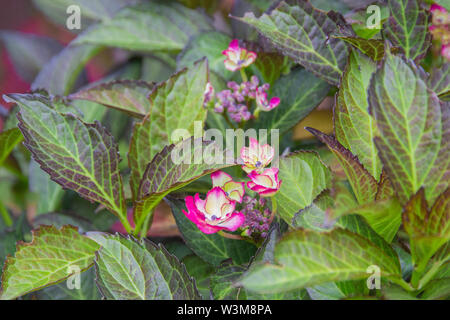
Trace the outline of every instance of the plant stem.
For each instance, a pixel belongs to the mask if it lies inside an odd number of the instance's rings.
[[[272,196],[271,200],[272,206],[272,211],[271,215],[269,219],[269,225],[271,224],[275,216],[277,208],[277,206],[276,202]]]
[[[392,278],[391,281],[392,282],[400,286],[404,289],[409,292],[417,290],[409,283],[408,283],[404,280],[400,278]]]
[[[242,69],[241,67],[240,72],[243,82],[247,82],[248,80],[247,76],[243,68]]]
[[[246,239],[238,235],[227,233],[221,230],[221,231],[218,232],[218,234],[226,238],[237,240],[244,240]]]
[[[418,285],[418,289],[420,289],[424,287],[435,275],[439,270],[439,269],[442,265],[444,261],[441,261],[433,263],[432,267],[426,272],[420,280]]]
[[[0,202],[0,213],[6,225],[6,226],[11,227],[13,224],[12,218],[11,217],[5,206],[4,206],[2,202]]]

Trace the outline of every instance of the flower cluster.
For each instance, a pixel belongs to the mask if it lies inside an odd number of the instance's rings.
[[[261,236],[259,237],[265,238],[268,233],[270,225],[270,219],[272,213],[270,209],[266,207],[267,201],[265,198],[256,199],[249,196],[245,196],[243,201],[244,205],[242,211],[245,215],[245,220],[241,228],[245,230],[242,233],[250,237]]]
[[[231,71],[235,71],[240,70],[243,78],[243,82],[239,84],[234,81],[227,82],[227,89],[220,91],[216,95],[214,104],[214,88],[208,83],[205,92],[205,106],[214,105],[214,111],[218,113],[224,113],[234,122],[239,123],[250,120],[252,118],[256,118],[260,111],[269,111],[278,106],[280,102],[280,98],[276,97],[268,98],[268,91],[270,87],[269,83],[260,84],[258,77],[252,76],[249,82],[243,70],[254,62],[257,56],[256,53],[252,52],[240,47],[237,38],[229,44],[228,49],[222,52],[226,57],[224,63],[226,68]],[[254,113],[251,112],[251,105],[254,100],[255,104]]]
[[[231,71],[236,71],[246,67],[250,65],[255,61],[257,56],[255,52],[249,51],[243,48],[239,47],[239,42],[236,38],[230,42],[228,49],[227,49],[222,52],[227,58],[224,62],[226,68]]]
[[[430,9],[432,16],[432,24],[429,29],[435,39],[439,40],[442,44],[441,49],[441,55],[450,61],[450,13],[443,7],[436,4],[433,4]]]
[[[276,107],[280,103],[280,99],[278,97],[274,97],[269,101],[267,97],[268,96],[267,92],[271,86],[266,83],[259,86],[259,80],[256,76],[252,76],[250,81],[245,81],[240,84],[233,81],[228,82],[227,87],[230,88],[217,93],[217,101],[214,107],[214,112],[222,113],[226,111],[232,120],[238,123],[242,121],[247,121],[252,117],[252,113],[248,110],[248,103],[255,99],[257,108],[263,111],[269,111]]]
[[[250,179],[247,183],[248,188],[258,193],[261,198],[258,200],[246,197],[241,211],[236,210],[237,204],[243,202],[245,191],[245,183],[234,181],[232,177],[225,172],[219,171],[212,173],[211,176],[213,187],[206,195],[205,200],[201,199],[198,193],[193,197],[188,195],[185,199],[187,211],[183,210],[183,212],[189,220],[196,224],[201,231],[207,234],[215,233],[222,230],[235,231],[240,227],[245,229],[244,234],[249,236],[256,232],[262,237],[266,235],[269,225],[269,218],[271,215],[270,209],[264,207],[267,201],[263,197],[269,197],[274,195],[280,188],[281,182],[278,178],[278,169],[274,168],[265,168],[272,160],[274,156],[274,149],[270,146],[266,144],[261,146],[256,139],[250,138],[250,146],[241,148],[241,157],[243,161],[243,170],[248,173]],[[258,208],[254,207],[257,203],[254,201],[258,201]]]

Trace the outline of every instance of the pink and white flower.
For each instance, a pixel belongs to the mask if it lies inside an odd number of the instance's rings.
[[[263,111],[269,111],[273,109],[278,106],[280,102],[280,98],[278,97],[274,97],[270,99],[270,102],[267,97],[267,92],[259,90],[258,90],[256,94],[256,97],[257,107]]]
[[[213,173],[212,172],[211,176],[213,187],[219,187],[225,192],[228,199],[241,203],[245,192],[245,182],[239,182],[233,181],[232,177],[226,173],[222,171],[217,171]]]
[[[265,197],[270,197],[276,194],[276,193],[280,188],[282,182],[278,177],[278,168],[270,168],[265,170],[262,174],[257,174],[259,172],[253,171],[248,175],[251,181],[247,182],[247,187],[253,191],[257,192],[260,196]]]
[[[255,52],[249,51],[243,48],[239,47],[239,43],[238,39],[235,39],[230,42],[228,49],[224,50],[222,54],[226,55],[227,59],[224,62],[226,68],[231,71],[236,71],[242,68],[248,67],[250,65],[255,61],[257,56]]]
[[[208,234],[216,233],[221,230],[235,231],[241,226],[245,219],[245,216],[239,212],[235,212],[235,201],[228,199],[226,193],[219,187],[213,187],[207,194],[205,200],[200,199],[199,194],[196,194],[195,197],[189,196],[185,198],[187,212],[183,210],[183,212],[189,220],[191,220],[203,233]]]
[[[244,164],[242,167],[243,170],[248,173],[255,171],[259,173],[271,162],[274,156],[274,150],[269,144],[260,145],[256,139],[250,137],[250,143],[249,147],[243,147],[240,152],[241,159],[243,160]]]

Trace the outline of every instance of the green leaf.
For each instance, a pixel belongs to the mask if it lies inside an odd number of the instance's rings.
[[[341,39],[350,44],[364,54],[372,59],[372,60],[377,61],[381,60],[384,56],[385,50],[385,45],[383,40],[373,39],[367,39],[355,37],[345,36],[337,36],[336,38]],[[366,74],[361,76],[367,76]],[[368,76],[368,77],[370,81],[370,76]]]
[[[14,257],[8,257],[4,269],[2,277],[2,290],[0,295],[0,299],[7,300],[16,298],[22,295],[59,282],[67,278],[73,274],[75,269],[82,271],[86,270],[93,264],[95,252],[99,249],[99,245],[92,240],[79,234],[76,228],[68,226],[58,229],[52,226],[43,226],[38,229],[33,231],[33,237],[32,242],[27,244],[23,243],[19,245]]]
[[[88,44],[103,45],[113,47],[117,47],[130,50],[136,50],[149,52],[158,51],[181,51],[187,43],[190,37],[204,31],[212,30],[211,24],[208,18],[202,14],[194,10],[189,9],[179,4],[173,3],[168,4],[161,1],[154,1],[138,5],[134,7],[128,7],[120,11],[111,19],[106,20],[99,24],[93,26],[84,33],[74,40],[74,44]]]
[[[255,61],[255,66],[261,74],[263,81],[272,85],[275,83],[285,71],[289,71],[289,66],[287,58],[275,52],[271,52],[257,51],[257,58]]]
[[[36,212],[37,215],[46,213],[53,212],[58,209],[59,206],[64,193],[64,189],[57,183],[51,180],[48,174],[40,168],[38,163],[31,159],[29,167],[29,187],[30,191],[34,192],[38,197]]]
[[[375,142],[385,169],[402,204],[418,191],[420,187],[424,185],[427,200],[432,201],[448,186],[450,166],[450,159],[448,155],[450,148],[450,105],[441,105],[436,95],[428,89],[424,74],[411,62],[405,62],[399,57],[388,54],[382,66],[373,76],[369,89],[369,112],[374,116],[380,135],[375,138]]]
[[[351,185],[358,203],[363,204],[373,200],[375,197],[378,187],[377,182],[359,161],[358,157],[354,156],[350,151],[345,148],[334,138],[314,129],[306,127],[306,129],[318,138],[321,142],[325,143],[328,147],[338,159]]]
[[[7,157],[8,157],[17,144],[21,142],[23,140],[23,136],[18,128],[14,128],[7,130],[0,133],[0,166],[2,166]]]
[[[69,96],[70,99],[76,99],[87,100],[102,104],[108,107],[114,108],[129,114],[134,117],[143,118],[150,110],[150,102],[147,97],[151,92],[154,87],[154,83],[148,83],[144,81],[136,80],[116,80],[114,81],[100,84],[77,92]]]
[[[248,290],[259,292],[282,292],[316,285],[332,281],[338,281],[364,279],[368,278],[367,268],[372,265],[377,265],[381,270],[381,276],[388,279],[400,277],[400,267],[398,259],[394,259],[373,243],[366,238],[346,230],[338,228],[328,232],[317,232],[309,230],[298,230],[288,233],[277,245],[275,251],[275,259],[278,264],[262,264],[253,266],[243,277],[239,282]]]
[[[427,50],[431,43],[431,35],[428,31],[428,24],[429,16],[425,9],[421,8],[421,4],[420,1],[414,0],[389,0],[388,4],[391,14],[386,24],[386,36],[395,46],[403,48],[406,58],[411,59],[421,58],[425,55]]]
[[[438,250],[442,246],[450,239],[450,188],[447,188],[436,200],[429,210],[423,187],[405,204],[403,215],[403,221],[404,227],[410,238],[410,245],[413,263],[416,267],[417,273],[420,274],[425,268],[429,260]]]
[[[152,105],[151,110],[146,116],[143,121],[135,124],[133,131],[128,160],[131,171],[130,183],[134,198],[137,198],[139,185],[147,166],[157,153],[161,151],[165,146],[178,141],[172,141],[171,135],[176,130],[187,130],[188,135],[183,138],[187,138],[194,135],[195,122],[200,130],[199,135],[203,135],[202,131],[207,114],[207,110],[203,107],[204,97],[204,93],[208,79],[208,65],[207,60],[201,60],[188,69],[184,69],[174,75],[168,80],[160,84],[154,89],[149,98]]]
[[[376,65],[372,61],[356,51],[352,51],[349,57],[349,61],[343,76],[334,111],[334,122],[336,138],[343,146],[356,155],[361,163],[368,172],[378,181],[381,173],[381,162],[378,156],[376,147],[373,141],[376,131],[376,126],[374,121],[368,112],[367,92],[372,74],[376,71]]]
[[[225,57],[222,53],[228,46],[232,39],[227,35],[220,32],[212,31],[199,34],[191,39],[184,50],[180,54],[177,58],[177,66],[179,69],[190,66],[195,62],[206,56],[207,57],[210,70],[215,72],[218,75],[227,79],[232,75],[232,72],[226,69],[224,63]]]
[[[93,237],[101,246],[95,258],[95,264],[97,277],[96,282],[104,298],[111,300],[190,300],[201,299],[194,281],[188,274],[184,265],[174,256],[169,253],[161,244],[157,245],[147,240],[139,241],[117,235],[104,237]]]
[[[48,173],[53,180],[65,188],[74,190],[87,200],[99,202],[120,218],[126,215],[126,209],[121,178],[118,166],[119,162],[118,148],[110,134],[98,122],[88,125],[72,114],[62,114],[53,109],[49,100],[40,95],[18,94],[8,95],[9,101],[19,103],[20,111],[18,115],[19,126],[25,138],[25,145],[31,152],[35,161],[39,163],[42,169]]]
[[[353,208],[349,208],[347,212],[340,213],[343,214],[341,215],[354,213],[362,216],[371,227],[382,237],[389,243],[392,241],[400,226],[401,222],[401,216],[402,208],[396,197],[392,197],[392,198],[374,201]]]
[[[438,279],[430,282],[426,289],[425,289],[421,295],[421,299],[430,300],[447,300],[450,296],[450,278],[444,278],[442,279]]]
[[[439,67],[435,68],[431,71],[431,75],[429,81],[429,87],[441,98],[446,97],[450,95],[450,62],[445,62]]]
[[[294,153],[280,159],[279,170],[279,178],[282,182],[280,189],[272,199],[277,203],[277,209],[278,213],[283,220],[292,226],[292,219],[297,212],[309,206],[320,193],[330,185],[330,173],[328,168],[323,164],[318,155],[314,152],[303,151]]]
[[[342,74],[343,67],[345,66],[347,55],[347,49],[345,44],[342,40],[334,38],[328,39],[328,35],[334,32],[338,26],[329,18],[325,12],[316,9],[307,1],[300,1],[291,1],[292,5],[282,2],[273,10],[268,14],[264,14],[257,19],[252,12],[244,14],[244,17],[237,19],[254,27],[276,47],[284,54],[303,66],[307,69],[328,82],[333,85],[337,85]]]
[[[210,299],[210,280],[211,276],[214,272],[214,268],[209,264],[197,256],[192,254],[183,258],[182,262],[186,267],[188,274],[192,276],[196,280],[196,285],[203,299]]]
[[[136,229],[140,230],[145,221],[151,219],[155,207],[164,197],[170,193],[187,185],[196,179],[223,168],[231,166],[234,164],[226,164],[225,154],[222,150],[218,150],[219,144],[203,141],[202,138],[196,139],[190,138],[177,144],[173,144],[164,148],[161,152],[157,154],[149,164],[140,183],[138,200],[135,203],[134,220],[136,224]],[[199,155],[206,155],[208,150],[215,150],[214,155],[222,156],[222,160],[210,159],[206,158],[198,159]],[[174,163],[174,155],[179,156]]]
[[[242,274],[246,268],[242,266],[238,266],[233,264],[229,259],[221,264],[218,268],[217,272],[211,276],[211,293],[215,300],[246,300],[246,292],[240,288],[233,285],[236,281]]]
[[[262,112],[256,125],[267,130],[276,129],[280,130],[280,134],[285,133],[305,117],[325,98],[330,86],[324,81],[318,78],[311,73],[303,69],[293,71],[276,81],[273,87],[271,95],[279,97],[281,101],[277,107],[269,112]]]
[[[88,45],[82,45],[78,46],[71,43],[67,46],[58,54],[51,59],[41,70],[32,84],[31,89],[33,90],[46,89],[50,94],[59,95],[65,95],[69,94],[75,85],[78,77],[83,69],[84,65],[94,56],[98,54],[102,48],[98,46]]]
[[[72,5],[76,5],[80,7],[81,15],[81,27],[84,29],[86,25],[94,23],[101,20],[107,20],[113,17],[118,10],[125,6],[137,3],[140,0],[98,0],[94,1],[78,0],[33,0],[33,4],[41,11],[53,21],[66,27],[67,17],[68,17],[67,8]]]
[[[0,40],[2,40],[6,50],[18,75],[27,82],[32,82],[41,69],[43,65],[62,49],[61,43],[51,38],[24,33],[9,31],[2,31],[0,34]]]
[[[366,238],[374,244],[378,246],[386,255],[390,257],[394,260],[400,262],[398,255],[395,250],[391,247],[390,243],[383,238],[379,233],[375,232],[371,225],[360,216],[352,214],[343,217],[338,220],[337,225],[346,229],[350,231],[358,234]]]
[[[232,258],[234,264],[239,265],[239,264],[248,263],[255,253],[256,249],[254,245],[244,241],[240,241],[223,237],[217,234],[205,234],[198,229],[183,213],[181,209],[185,209],[184,201],[172,199],[168,202],[170,205],[178,227],[188,247],[197,255],[205,261],[217,267],[222,261]]]
[[[327,222],[327,209],[333,206],[333,199],[328,192],[323,192],[314,200],[312,204],[303,209],[296,213],[293,219],[293,223],[294,227],[299,228],[309,229],[319,231],[324,231],[330,228],[329,227],[326,222]]]
[[[49,286],[36,292],[35,294],[38,300],[100,300],[100,293],[95,283],[95,269],[91,267],[86,271],[80,274],[80,288],[74,287],[73,289],[69,289],[66,282],[61,283]]]

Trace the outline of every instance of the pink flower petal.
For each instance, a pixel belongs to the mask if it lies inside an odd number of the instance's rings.
[[[230,218],[223,222],[218,225],[229,231],[234,231],[238,229],[243,223],[245,220],[245,215],[240,212],[234,212],[230,217]]]
[[[212,184],[213,182],[213,187],[220,186],[218,187],[223,187],[227,182],[232,181],[232,177],[226,173],[222,171],[216,171],[211,174]]]

